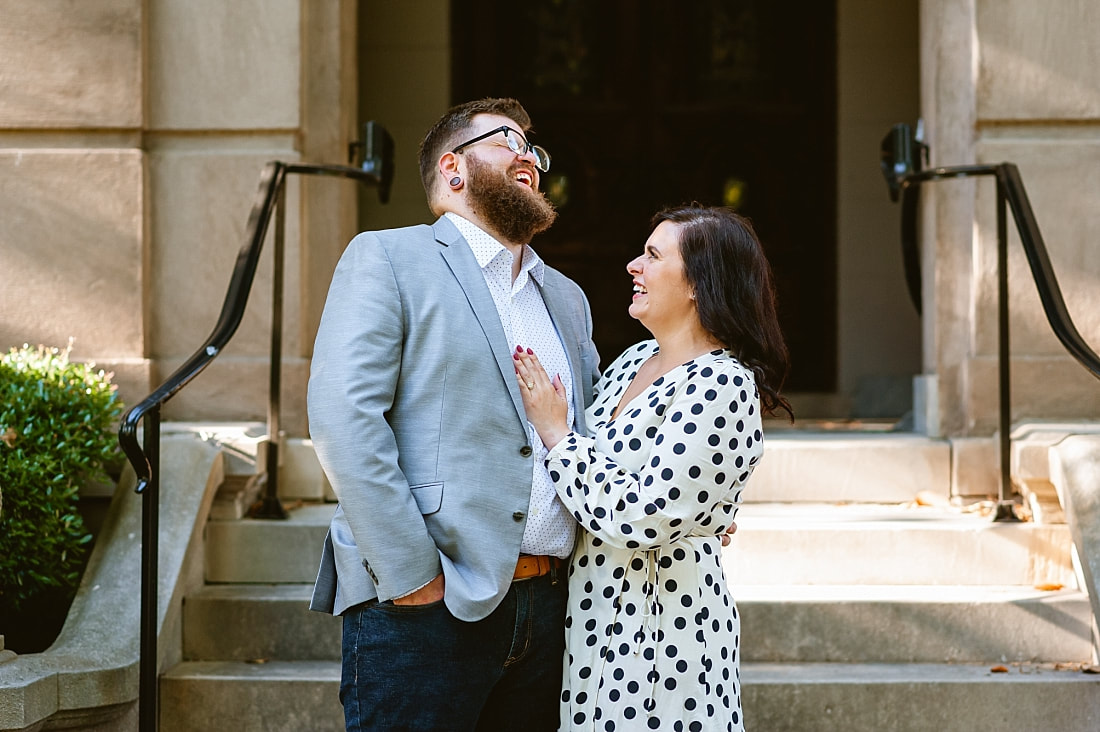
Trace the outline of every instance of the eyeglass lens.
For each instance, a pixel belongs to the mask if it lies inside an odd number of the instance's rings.
[[[510,128],[505,128],[504,133],[509,149],[514,153],[518,155],[523,155],[529,149],[534,153],[536,160],[536,167],[543,172],[548,172],[550,163],[550,157],[547,151],[540,146],[533,145],[520,136],[518,133],[514,133]]]

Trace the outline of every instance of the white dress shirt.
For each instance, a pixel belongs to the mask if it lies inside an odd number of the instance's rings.
[[[550,377],[560,376],[569,405],[568,424],[574,426],[572,374],[564,347],[548,312],[539,289],[543,282],[545,264],[529,246],[524,246],[520,274],[512,281],[513,254],[495,238],[465,218],[449,212],[444,215],[456,226],[469,245],[480,267],[494,302],[508,342],[513,350],[518,346],[532,349]],[[534,450],[534,464],[530,505],[520,552],[527,554],[567,557],[573,549],[577,524],[559,500],[544,463],[548,451],[529,421],[527,425],[528,438]]]

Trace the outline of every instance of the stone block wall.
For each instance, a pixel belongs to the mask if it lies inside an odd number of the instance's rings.
[[[33,3],[1,0],[0,9],[0,173],[0,347],[4,350],[27,343],[63,347],[73,338],[73,358],[96,360],[103,368],[116,372],[116,380],[134,391],[148,383],[148,368],[143,358],[144,319],[142,281],[144,206],[144,155],[139,145],[142,116],[143,44],[140,2],[125,0],[78,3],[49,0]]]
[[[212,331],[220,311],[264,164],[271,160],[345,163],[347,141],[354,137],[356,4],[351,0],[327,3],[297,0],[84,0],[0,0],[0,259],[0,346],[4,349],[27,342],[63,346],[73,337],[73,357],[115,372],[124,402],[132,405],[181,365]],[[355,184],[291,180],[287,197],[287,256],[283,323],[285,429],[305,433],[304,389],[310,345],[333,264],[355,228]],[[271,233],[250,302],[234,340],[216,362],[165,408],[166,419],[238,420],[264,418],[266,406],[272,294]],[[314,237],[321,242],[314,253],[306,243]]]
[[[1100,82],[1092,71],[1100,62],[1100,8],[1086,0],[1068,0],[1053,7],[1023,0],[925,0],[922,4],[922,112],[926,120],[933,165],[1012,162],[1018,165],[1071,316],[1085,340],[1100,351],[1100,260],[1095,251],[1095,233],[1100,227],[1100,208],[1094,204],[1100,189]],[[990,435],[997,429],[997,371],[996,188],[991,178],[939,182],[923,186],[925,299],[925,369],[936,381],[929,413],[939,413],[929,431],[951,435]],[[1013,419],[1100,419],[1100,384],[1061,348],[1045,319],[1020,242],[1009,219],[1009,286]]]
[[[391,205],[379,206],[375,192],[330,179],[294,180],[288,191],[288,260],[284,307],[284,425],[291,434],[305,435],[304,393],[311,347],[333,266],[359,225],[376,228],[430,219],[415,168],[415,149],[425,129],[449,103],[450,2],[389,3],[378,0],[0,0],[0,350],[27,342],[63,346],[74,337],[73,356],[115,372],[125,403],[132,404],[179,366],[203,341],[217,319],[264,163],[272,159],[343,163],[361,120],[378,119],[397,140],[398,168]],[[949,181],[925,187],[923,213],[924,315],[918,326],[904,301],[895,240],[897,211],[867,168],[866,143],[909,114],[906,97],[882,80],[912,70],[903,58],[887,70],[872,61],[890,50],[880,31],[902,19],[867,0],[844,0],[838,5],[839,149],[838,191],[841,374],[846,397],[858,396],[868,376],[902,373],[917,360],[916,331],[922,346],[916,424],[931,435],[988,437],[996,427],[995,224],[991,181]],[[920,107],[934,164],[1014,161],[1021,169],[1069,308],[1086,340],[1100,349],[1100,264],[1093,242],[1100,227],[1100,76],[1100,7],[1090,0],[1065,0],[1053,5],[1021,0],[919,0]],[[1014,419],[1100,419],[1100,388],[1062,351],[1047,327],[1015,237],[1010,244]],[[212,366],[167,406],[167,419],[260,420],[266,407],[271,291],[270,246],[254,285],[255,295],[233,342]]]

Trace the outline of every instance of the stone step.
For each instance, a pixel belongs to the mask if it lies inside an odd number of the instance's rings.
[[[339,661],[289,661],[254,663],[205,661],[180,663],[166,672],[160,679],[160,729],[164,732],[207,732],[213,729],[240,732],[343,732],[345,726],[339,696],[340,665]]]
[[[929,491],[946,496],[950,493],[952,453],[951,443],[912,433],[896,432],[845,432],[777,430],[765,432],[765,454],[749,482],[744,497],[748,501],[789,502],[841,501],[883,503],[911,501],[920,493]]]
[[[732,588],[742,617],[742,658],[746,661],[792,662],[935,663],[998,662],[1071,662],[1088,660],[1091,655],[1090,632],[1091,613],[1087,596],[1076,590],[1042,591],[1027,587],[875,586],[787,586],[765,585]],[[257,661],[339,659],[341,620],[307,610],[311,587],[306,585],[211,585],[184,599],[183,658],[190,660]]]
[[[1082,672],[1080,664],[1062,668],[1054,664],[1005,665],[1003,674],[988,664],[747,664],[742,665],[742,702],[747,728],[772,732],[928,732],[1001,732],[1008,730],[1091,732],[1100,728],[1100,675]]]
[[[208,585],[185,598],[183,606],[183,657],[188,660],[252,661],[263,660],[334,660],[340,657],[342,621],[336,617],[307,609],[313,585],[286,584],[282,585],[238,585]]]
[[[864,504],[758,503],[744,505],[738,515],[738,531],[722,556],[732,586],[776,584],[1058,585],[1077,587],[1071,561],[1071,540],[1066,524],[994,523],[987,517],[946,507]],[[323,540],[335,505],[324,503],[309,503],[290,508],[288,520],[211,520],[206,527],[205,577],[209,583],[306,583],[315,580]]]
[[[734,586],[733,591],[742,619],[741,653],[743,661],[792,662],[925,663],[1009,662],[1085,662],[1091,658],[1091,610],[1087,595],[1076,590],[1044,591],[1018,586],[910,586],[898,585],[858,586]]]
[[[313,582],[316,578],[324,539],[335,508],[333,503],[310,502],[286,505],[288,516],[286,520],[243,519],[211,520],[207,523],[205,541],[205,580],[210,583],[296,583]]]
[[[905,504],[760,504],[744,504],[737,516],[738,530],[722,556],[730,586],[823,584],[914,585],[1060,585],[1069,589],[1077,586],[1071,560],[1071,538],[1066,524],[994,523],[987,517],[950,508]]]
[[[898,502],[911,500],[919,493],[929,491],[947,496],[950,491],[952,466],[952,443],[913,433],[874,431],[846,431],[775,429],[766,427],[766,454],[755,472],[745,499],[775,502],[812,501]],[[335,499],[333,492],[325,480],[310,439],[287,439],[283,447],[279,494],[285,501]]]
[[[1006,665],[1000,674],[989,664],[793,664],[745,663],[741,669],[743,707],[747,728],[776,732],[813,730],[817,732],[923,732],[937,730],[976,732],[1011,730],[1057,730],[1061,732],[1091,732],[1100,726],[1100,675],[1084,673],[1079,665],[1061,669],[1054,664]],[[256,663],[182,662],[161,678],[161,729],[167,732],[194,732],[218,729],[246,732],[338,731],[343,729],[342,711],[338,700],[339,662]]]

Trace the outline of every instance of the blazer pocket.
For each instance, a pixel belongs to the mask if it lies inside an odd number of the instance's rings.
[[[413,497],[420,511],[424,515],[432,514],[440,510],[442,501],[444,483],[440,482],[411,486],[410,487]]]

